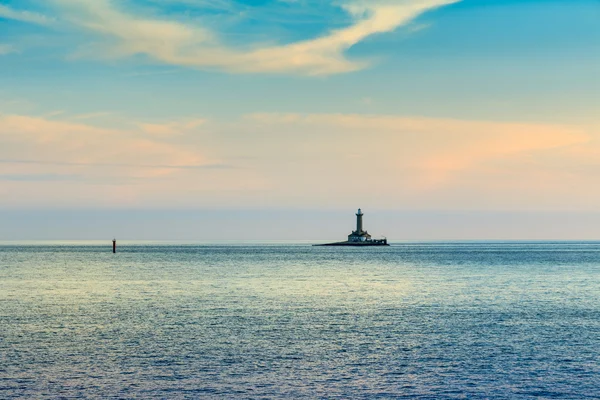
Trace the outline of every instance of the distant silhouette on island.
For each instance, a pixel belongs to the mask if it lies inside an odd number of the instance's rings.
[[[356,224],[356,230],[351,233],[348,237],[348,241],[323,244],[316,244],[312,246],[389,246],[386,238],[382,239],[372,239],[371,235],[365,230],[363,230],[363,224],[362,217],[364,215],[359,207],[356,217],[357,217]]]

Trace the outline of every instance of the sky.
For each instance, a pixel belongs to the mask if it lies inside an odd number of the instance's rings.
[[[0,240],[101,238],[114,235],[134,239],[305,239],[344,238],[354,223],[354,212],[361,206],[369,232],[400,240],[482,239],[600,239],[600,201],[600,0],[85,0],[0,0],[0,219]]]

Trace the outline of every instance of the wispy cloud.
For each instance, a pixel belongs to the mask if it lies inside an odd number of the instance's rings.
[[[0,56],[3,55],[9,54],[14,52],[15,50],[13,46],[9,44],[4,44],[0,43]]]
[[[79,175],[55,174],[12,174],[8,175],[0,174],[0,181],[27,182],[38,182],[59,181],[63,182],[74,181],[84,181],[86,177]]]
[[[249,125],[254,125],[258,131],[273,132],[285,132],[286,141],[297,135],[307,144],[290,146],[305,156],[312,153],[315,159],[335,155],[338,164],[344,157],[359,165],[369,163],[378,172],[374,175],[370,169],[352,171],[352,177],[361,177],[372,182],[379,180],[389,181],[394,176],[402,176],[407,186],[414,190],[430,190],[459,184],[465,176],[470,176],[474,173],[485,174],[495,162],[510,163],[523,157],[544,154],[566,154],[574,148],[590,141],[590,134],[581,127],[528,123],[518,123],[487,121],[471,121],[378,115],[332,114],[253,114],[246,117]],[[270,137],[261,139],[267,141],[279,140]]]
[[[45,25],[49,24],[54,21],[53,19],[41,14],[36,13],[25,10],[17,10],[8,6],[0,4],[0,18],[13,20],[30,23]]]
[[[142,123],[138,125],[144,132],[153,136],[164,137],[182,134],[186,132],[197,128],[206,123],[206,119],[188,119],[190,120],[161,123]]]
[[[369,63],[364,60],[350,60],[345,54],[348,49],[372,35],[390,32],[408,23],[429,10],[460,1],[456,0],[395,0],[349,1],[341,3],[341,7],[352,17],[353,22],[345,28],[331,30],[318,37],[279,45],[261,45],[246,43],[245,47],[231,47],[224,43],[219,32],[197,23],[179,21],[163,16],[125,10],[110,0],[53,0],[59,7],[61,18],[95,36],[105,38],[101,53],[106,57],[117,58],[143,54],[165,64],[206,69],[215,69],[241,73],[289,73],[311,75],[324,75],[355,71],[366,67]],[[80,56],[99,56],[98,47],[87,53],[80,53]],[[230,3],[222,3],[221,8]]]
[[[93,113],[80,114],[72,116],[68,119],[73,120],[86,120],[99,118],[106,117],[112,115],[112,113],[110,112],[91,112]]]
[[[389,115],[266,113],[248,115],[223,121],[193,118],[159,123],[121,122],[126,128],[102,127],[59,117],[48,118],[17,115],[0,115],[0,204],[41,201],[62,204],[75,202],[94,204],[109,195],[111,204],[245,206],[320,206],[353,207],[355,202],[380,207],[429,207],[493,205],[513,200],[518,192],[525,200],[514,200],[515,205],[533,206],[526,198],[535,198],[535,206],[559,203],[574,192],[596,191],[587,197],[598,200],[600,193],[594,184],[599,166],[600,147],[593,132],[586,127],[548,124],[442,119]]]
[[[74,162],[52,161],[18,159],[17,159],[0,159],[0,164],[26,164],[46,166],[67,166],[90,167],[106,167],[110,168],[117,167],[135,168],[164,169],[224,169],[235,168],[231,165],[221,164],[182,165],[177,165],[153,164],[155,165],[145,164],[117,163],[83,162]]]
[[[118,205],[181,204],[193,205],[210,193],[251,189],[263,184],[256,174],[223,158],[215,149],[215,144],[205,141],[203,129],[204,120],[195,118],[171,122],[146,124],[134,121],[121,121],[118,129],[111,120],[108,126],[94,125],[69,119],[68,115],[55,115],[52,119],[45,117],[9,114],[0,115],[0,204],[24,205],[28,204],[61,205]]]
[[[218,165],[218,161],[209,158],[200,153],[147,135],[143,130],[129,130],[102,128],[66,120],[56,120],[45,117],[35,117],[19,115],[0,115],[0,142],[2,146],[0,153],[0,161],[3,165],[3,172],[10,174],[32,171],[26,165],[76,167],[78,171],[87,167],[121,167],[115,169],[115,173],[140,177],[152,177],[170,174],[178,168],[196,168]],[[88,177],[93,178],[95,171],[89,168],[84,171]],[[40,174],[37,169],[34,174]]]

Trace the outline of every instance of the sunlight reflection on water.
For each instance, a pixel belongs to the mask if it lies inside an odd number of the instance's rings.
[[[425,398],[469,398],[594,397],[600,390],[600,244],[555,243],[551,244],[406,244],[384,248],[354,249],[280,245],[140,245],[122,246],[115,256],[106,245],[0,245],[0,398],[30,397],[175,398],[217,397],[254,398],[325,397],[358,398],[418,396]]]

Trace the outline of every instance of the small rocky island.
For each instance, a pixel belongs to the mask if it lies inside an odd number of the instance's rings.
[[[360,208],[356,214],[357,220],[356,225],[356,230],[351,233],[348,237],[348,240],[343,242],[330,243],[326,244],[317,244],[313,246],[389,246],[386,238],[382,239],[372,239],[370,234],[367,231],[363,230],[363,225],[362,218],[364,214],[362,212]]]

